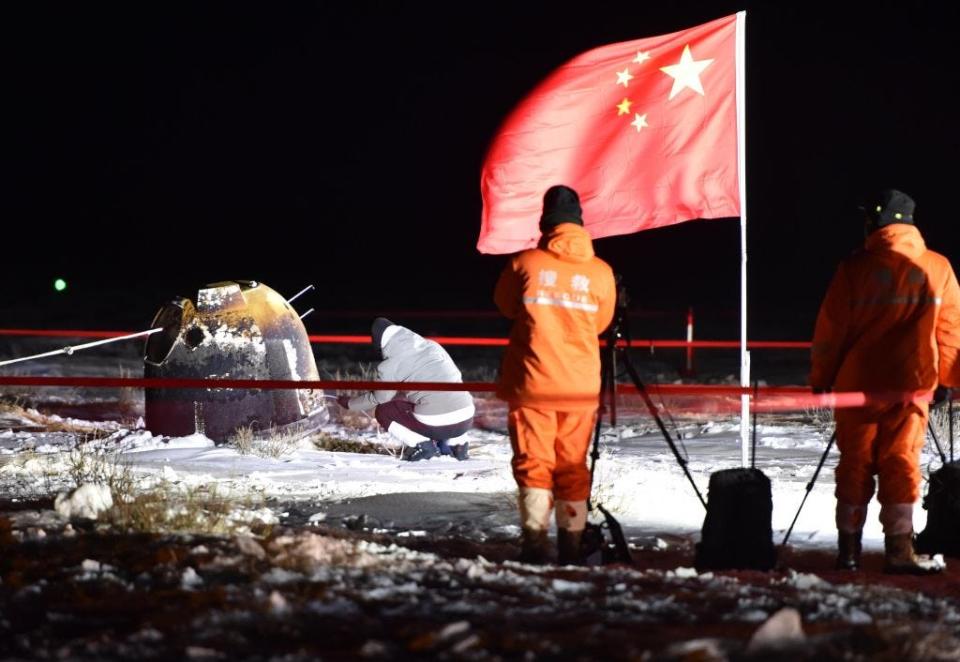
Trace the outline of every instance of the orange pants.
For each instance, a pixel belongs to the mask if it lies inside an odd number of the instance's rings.
[[[596,410],[559,411],[522,406],[516,407],[511,405],[508,418],[508,427],[513,451],[512,470],[519,487],[532,487],[551,490],[557,500],[582,501],[588,498],[590,490],[590,477],[586,462],[586,458],[596,419]]]
[[[838,446],[841,455],[836,471],[836,497],[840,502],[852,505],[866,505],[873,495],[875,487],[874,475],[879,477],[878,501],[882,504],[912,504],[919,498],[921,480],[920,465],[920,452],[924,443],[929,410],[926,405],[909,404],[892,406],[881,410],[839,410],[835,413]]]

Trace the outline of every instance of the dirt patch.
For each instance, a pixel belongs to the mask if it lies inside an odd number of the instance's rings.
[[[327,526],[279,528],[263,538],[176,536],[119,533],[92,523],[70,525],[49,519],[42,530],[26,509],[10,509],[0,519],[0,657],[92,659],[142,658],[341,659],[351,658],[584,659],[955,659],[960,652],[960,562],[955,561],[945,576],[930,578],[891,577],[880,573],[881,556],[868,553],[861,573],[832,571],[832,552],[797,550],[780,559],[790,567],[771,572],[729,572],[698,574],[690,569],[694,552],[688,542],[673,539],[666,549],[638,549],[633,567],[580,568],[515,564],[515,541],[472,541],[454,536],[411,537]],[[807,639],[772,653],[746,654],[746,643],[763,620],[785,606],[799,611]]]

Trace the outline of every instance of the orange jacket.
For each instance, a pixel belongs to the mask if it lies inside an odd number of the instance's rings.
[[[611,323],[616,303],[616,286],[611,266],[595,256],[590,236],[580,225],[563,222],[543,236],[537,248],[526,250],[512,257],[498,279],[494,299],[503,316],[514,320],[508,347],[503,357],[496,395],[516,406],[526,405],[559,410],[595,408],[598,404],[601,373],[598,336]]]
[[[927,249],[916,226],[896,223],[876,230],[867,237],[864,248],[842,261],[831,283],[820,308],[813,339],[810,383],[813,388],[834,388],[841,391],[865,390],[870,391],[930,390],[939,385],[960,387],[960,365],[957,360],[960,343],[960,288],[950,262],[943,256]]]

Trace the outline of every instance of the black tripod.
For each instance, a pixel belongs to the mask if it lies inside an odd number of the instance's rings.
[[[611,425],[616,425],[616,382],[618,361],[623,364],[627,373],[650,413],[701,503],[706,509],[706,504],[689,471],[686,460],[680,453],[674,440],[665,425],[647,390],[630,360],[628,352],[630,344],[630,336],[627,311],[628,294],[617,276],[617,301],[614,318],[605,335],[605,345],[601,351],[602,364],[600,401],[601,409],[598,413],[591,459],[591,487],[596,462],[599,457],[599,443],[603,411],[608,406]],[[600,507],[606,518],[608,513]],[[588,499],[588,508],[592,507]]]

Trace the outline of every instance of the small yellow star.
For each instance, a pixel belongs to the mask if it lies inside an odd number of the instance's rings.
[[[643,127],[649,127],[646,120],[647,114],[640,115],[635,113],[635,118],[633,122],[631,122],[631,126],[637,127],[636,128],[639,133]]]
[[[629,109],[632,103],[628,98],[625,98],[616,106],[618,110],[618,116],[630,113]]]
[[[621,72],[617,72],[617,84],[623,84],[624,87],[627,87],[628,83],[633,77],[626,68]]]
[[[641,64],[650,58],[649,52],[642,51],[638,51],[636,56],[632,62],[639,64]]]

